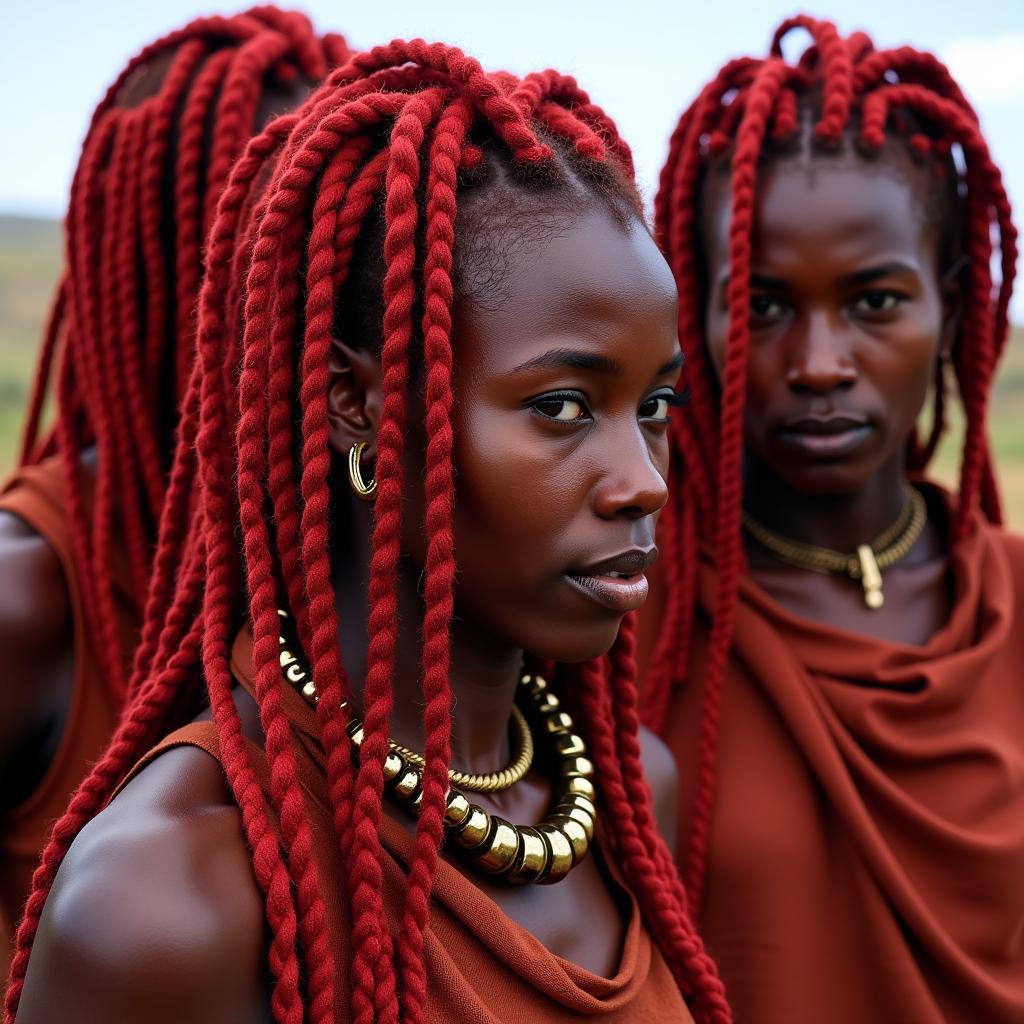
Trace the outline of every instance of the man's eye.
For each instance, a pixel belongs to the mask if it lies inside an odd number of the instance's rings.
[[[548,396],[536,400],[532,405],[541,415],[557,421],[568,422],[585,418],[586,413],[582,401],[566,396]]]
[[[854,305],[859,312],[876,313],[890,312],[895,309],[899,302],[901,297],[893,292],[881,291],[872,291],[864,294],[857,299]]]
[[[783,312],[783,304],[770,296],[751,296],[751,312],[754,317],[758,319],[769,319],[781,316]]]

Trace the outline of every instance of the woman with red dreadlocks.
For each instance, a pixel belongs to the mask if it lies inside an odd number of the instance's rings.
[[[197,365],[189,384],[129,706],[109,750],[79,790],[44,854],[22,924],[7,999],[7,1021],[287,1022],[690,1021],[730,1021],[721,984],[693,929],[659,824],[670,834],[675,797],[669,752],[637,728],[631,612],[645,600],[656,516],[667,497],[668,416],[680,367],[675,284],[641,217],[628,150],[610,121],[568,77],[491,75],[456,49],[415,41],[374,49],[333,74],[297,113],[275,120],[234,166],[212,229],[199,315]],[[199,485],[198,514],[188,511],[193,480]],[[189,723],[200,691],[210,706]]]
[[[5,671],[0,702],[0,955],[6,968],[9,945],[48,829],[109,740],[127,691],[127,677],[149,575],[157,520],[165,498],[178,412],[194,353],[195,309],[202,272],[202,239],[231,166],[252,134],[277,112],[294,106],[348,54],[341,36],[316,37],[306,17],[263,6],[231,18],[202,18],[146,47],[114,82],[93,117],[73,184],[66,226],[66,265],[50,321],[25,437],[21,466],[0,491],[0,659]],[[40,436],[40,420],[54,362],[56,422],[47,436]]]
[[[1021,1022],[1024,1011],[1024,543],[1001,530],[984,417],[990,382],[1003,343],[1017,248],[1009,204],[970,105],[938,59],[909,48],[878,52],[862,33],[844,40],[830,23],[797,17],[780,26],[767,59],[735,59],[702,91],[675,131],[657,202],[657,227],[684,297],[679,323],[692,402],[682,411],[676,448],[680,469],[661,525],[668,564],[653,613],[643,623],[645,717],[672,745],[683,780],[680,866],[709,948],[719,961],[738,1020],[789,1024]],[[959,494],[949,494],[921,478],[944,427],[947,390],[956,383],[967,423]],[[782,38],[794,27],[809,30],[814,43],[794,65],[782,57]],[[921,436],[914,427],[932,387],[933,419]],[[992,238],[1000,240],[1001,282],[993,287]]]

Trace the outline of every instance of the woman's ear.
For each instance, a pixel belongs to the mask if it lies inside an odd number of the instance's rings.
[[[959,332],[963,307],[964,279],[969,263],[967,256],[961,256],[949,266],[940,279],[940,287],[942,306],[942,325],[939,355],[948,355],[952,353]]]
[[[371,460],[376,454],[375,446],[382,405],[382,376],[380,362],[373,350],[352,348],[334,336],[328,363],[328,425],[330,446],[339,455],[346,456],[353,445],[359,442],[366,442],[366,453]]]

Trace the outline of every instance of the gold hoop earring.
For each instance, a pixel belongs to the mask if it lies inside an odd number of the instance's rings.
[[[368,484],[364,481],[361,470],[361,456],[368,443],[364,441],[353,443],[348,455],[348,469],[351,487],[357,496],[366,501],[373,501],[377,492],[377,481],[373,478]]]

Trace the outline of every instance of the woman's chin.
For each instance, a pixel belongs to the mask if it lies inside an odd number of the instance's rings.
[[[618,635],[622,620],[620,615],[605,622],[584,628],[577,624],[566,628],[559,633],[553,631],[542,637],[531,638],[531,642],[523,647],[535,657],[565,664],[580,664],[604,656],[612,648]]]

